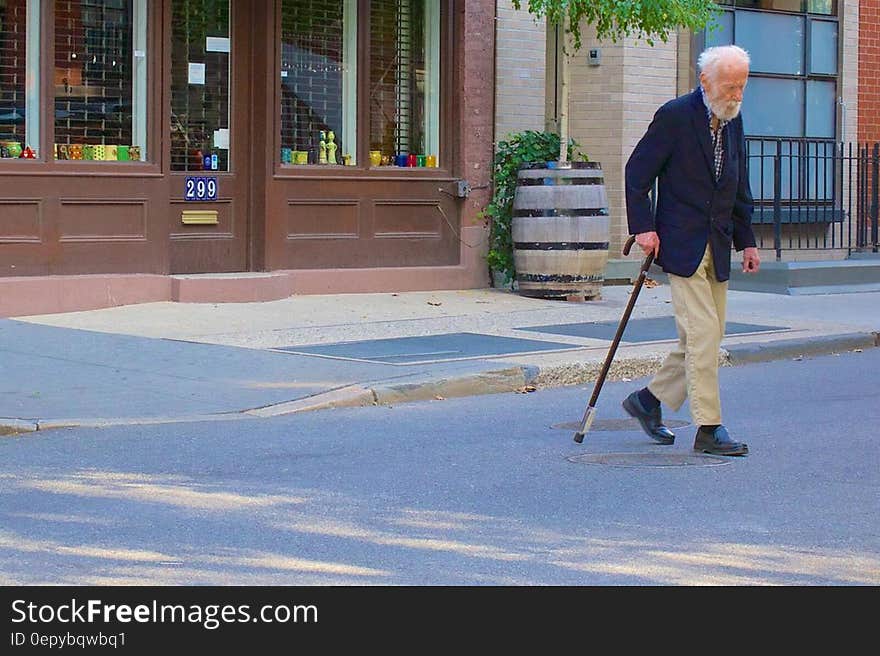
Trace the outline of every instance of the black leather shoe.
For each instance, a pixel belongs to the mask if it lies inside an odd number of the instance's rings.
[[[738,442],[732,439],[724,426],[720,425],[711,432],[698,429],[695,439],[694,450],[716,455],[721,455],[736,456],[747,455],[749,451],[747,444]]]
[[[662,423],[662,419],[661,410],[659,406],[650,411],[645,409],[638,396],[638,392],[633,392],[623,401],[622,406],[625,411],[631,416],[638,420],[644,431],[653,439],[660,444],[667,445],[673,444],[675,436],[673,432]]]

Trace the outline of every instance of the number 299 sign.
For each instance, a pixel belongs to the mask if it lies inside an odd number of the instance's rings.
[[[218,192],[218,185],[216,177],[195,176],[188,176],[185,181],[185,187],[184,200],[189,201],[213,201],[217,200]]]

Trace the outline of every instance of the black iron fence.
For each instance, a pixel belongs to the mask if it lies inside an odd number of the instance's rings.
[[[759,248],[776,250],[776,260],[781,260],[783,251],[835,251],[847,257],[854,252],[878,252],[878,192],[880,185],[880,144],[846,144],[814,139],[753,139],[747,141],[750,183],[755,203],[753,223]]]

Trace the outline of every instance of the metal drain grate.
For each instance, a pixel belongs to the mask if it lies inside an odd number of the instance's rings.
[[[303,346],[280,347],[276,350],[298,354],[313,355],[324,357],[404,365],[506,356],[530,353],[579,350],[582,346],[565,343],[473,333],[449,333],[431,335],[355,341]]]
[[[635,319],[629,321],[622,337],[623,342],[640,342],[678,340],[674,317],[663,317]],[[613,340],[619,324],[618,320],[612,321],[518,327],[515,330],[538,332],[549,334],[608,340]],[[788,331],[789,327],[730,322],[725,323],[725,335]]]
[[[617,419],[595,419],[590,428],[591,431],[642,431],[641,426],[636,419],[630,418],[621,418]],[[551,428],[556,429],[572,431],[576,431],[580,429],[580,422],[567,422],[551,425]],[[680,420],[671,419],[663,421],[668,428],[678,428],[689,425],[689,422]]]
[[[602,465],[614,467],[632,468],[645,467],[661,468],[668,467],[705,467],[725,465],[730,464],[732,460],[728,458],[692,453],[670,453],[649,452],[645,453],[624,453],[584,454],[568,457],[567,460],[573,463],[580,464]]]

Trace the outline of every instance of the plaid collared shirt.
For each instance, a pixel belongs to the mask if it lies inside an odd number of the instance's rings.
[[[715,175],[715,179],[719,180],[723,167],[723,158],[724,154],[723,143],[723,131],[728,121],[723,121],[710,113],[710,131],[712,136],[714,155]],[[717,123],[717,127],[712,131],[712,121],[713,117]]]
[[[712,139],[714,155],[715,179],[719,180],[723,167],[724,154],[723,145],[723,131],[728,122],[715,117],[711,109],[708,104],[704,90],[703,92],[703,99],[706,106],[709,125],[709,129]],[[713,118],[716,125],[713,127]]]

